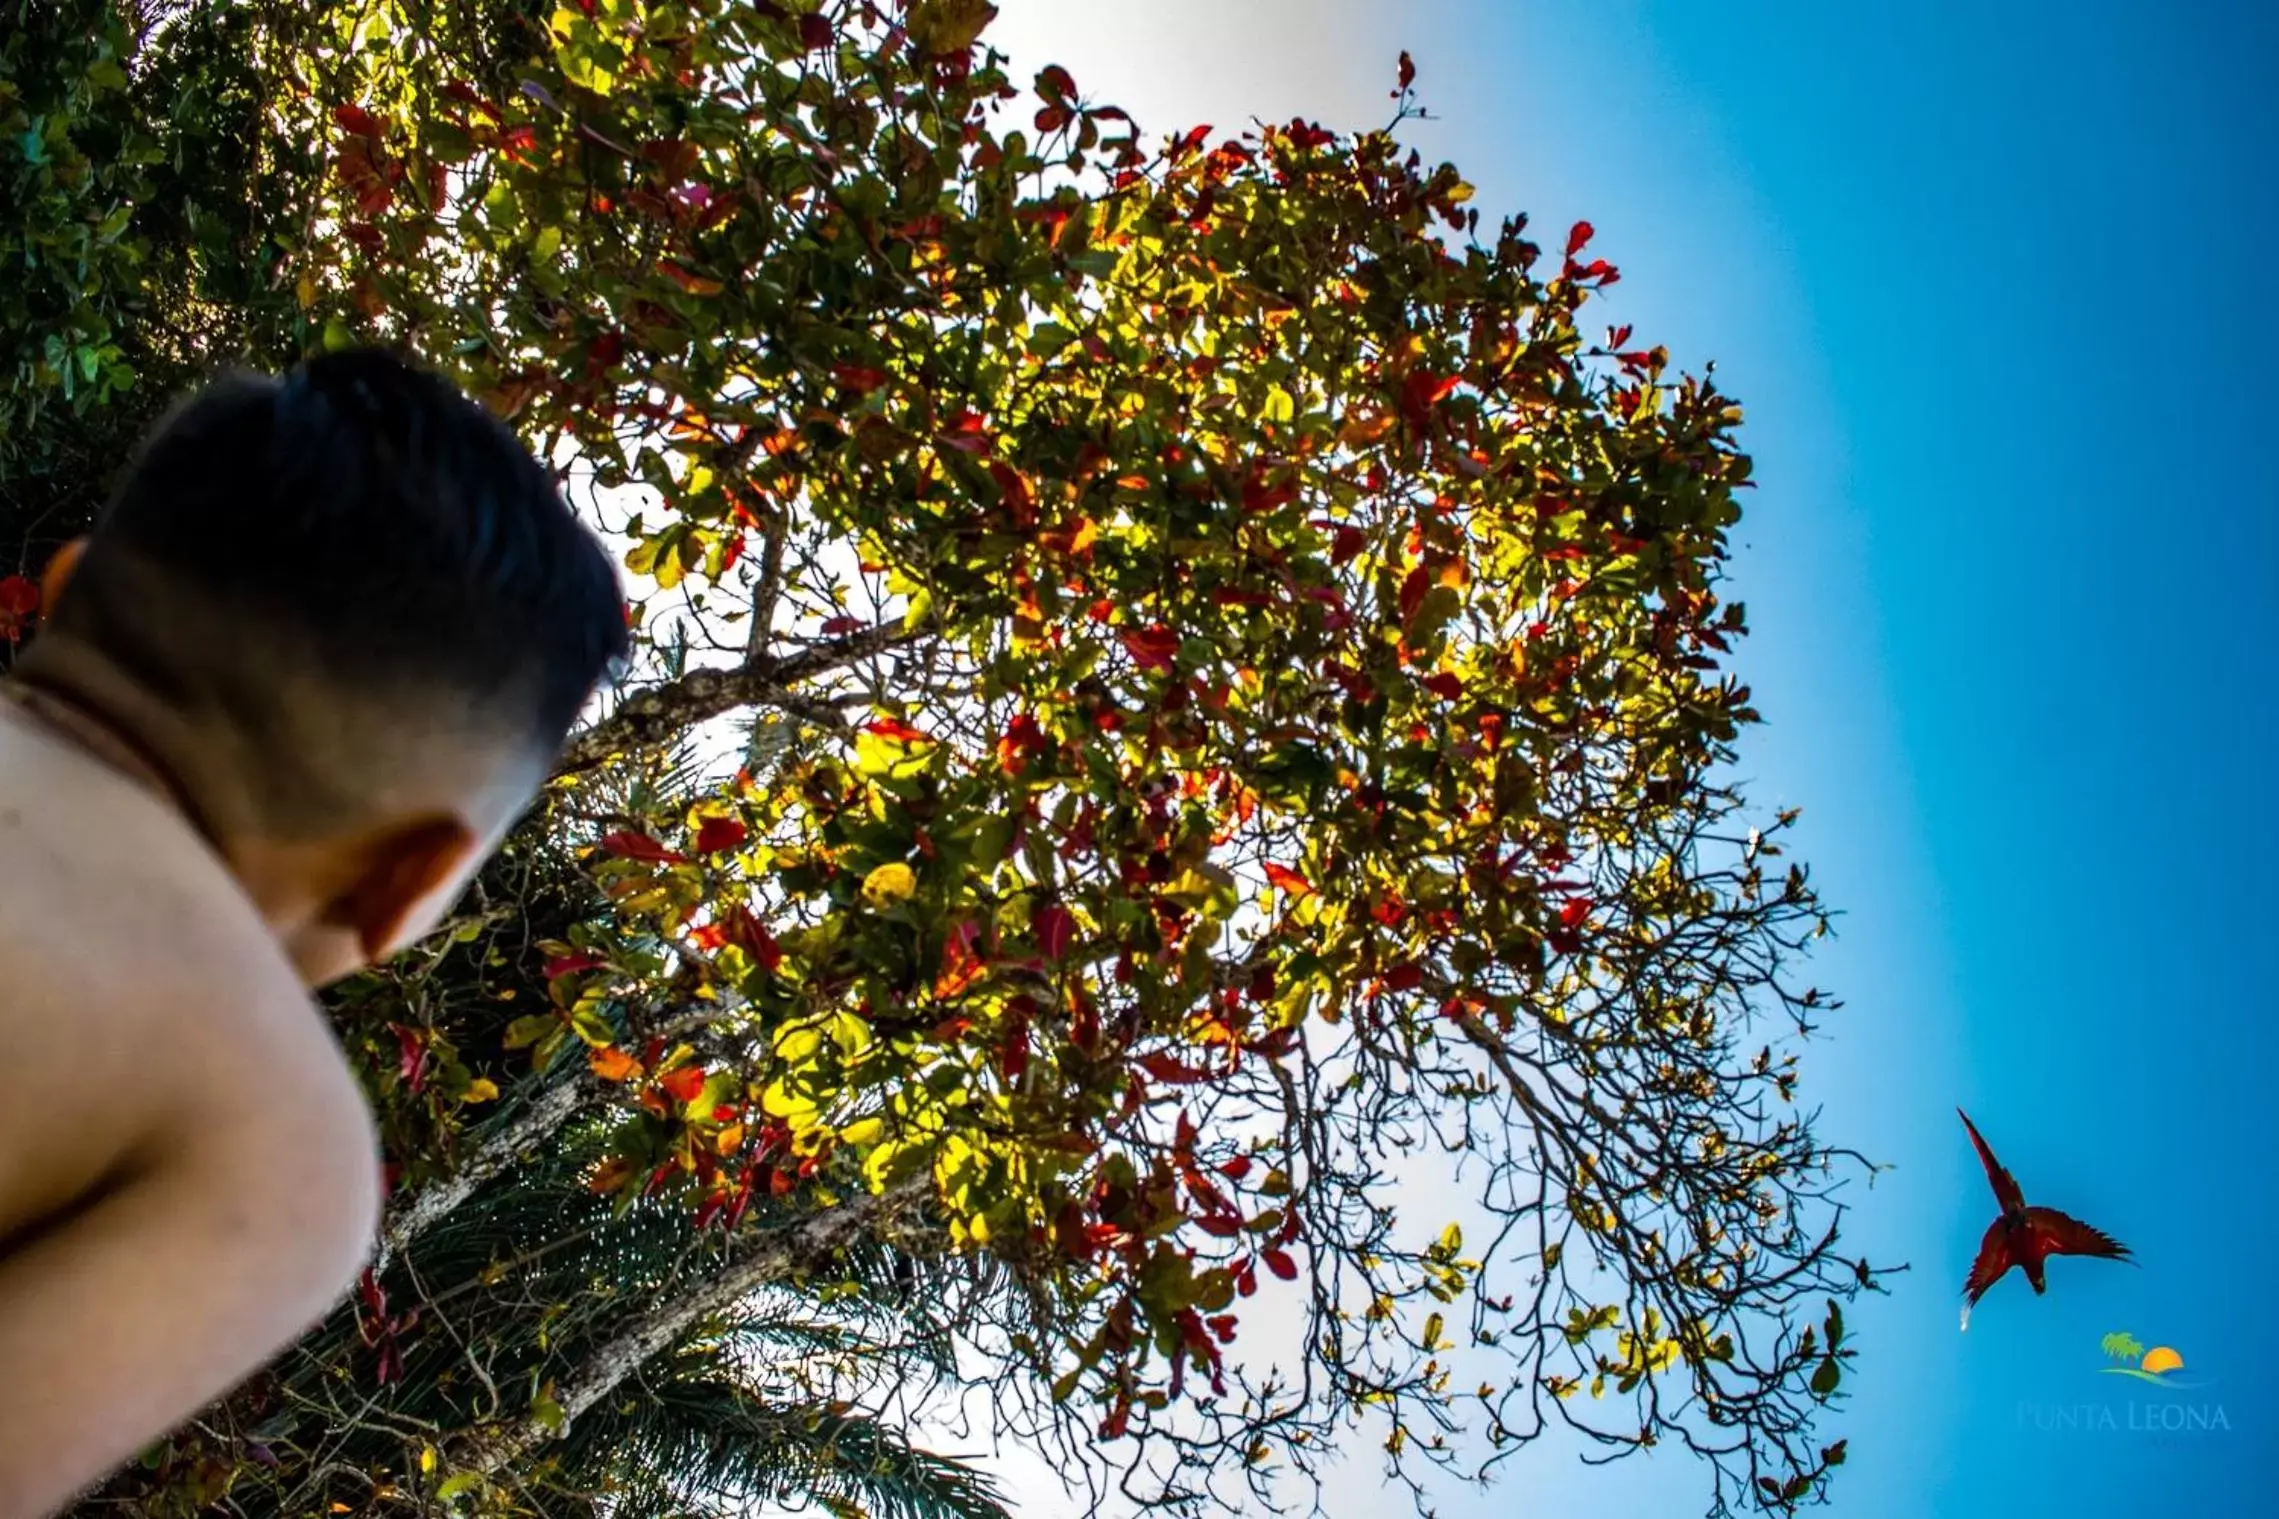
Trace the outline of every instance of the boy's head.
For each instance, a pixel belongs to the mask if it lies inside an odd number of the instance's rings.
[[[548,472],[499,421],[444,380],[379,350],[315,357],[280,378],[233,373],[179,404],[145,440],[90,536],[66,548],[50,571],[44,628],[15,667],[27,683],[55,685],[145,745],[181,778],[232,865],[310,878],[306,922],[279,886],[275,912],[313,985],[404,944],[438,918],[530,800],[596,684],[621,672],[629,650],[621,593],[608,553],[572,513]]]

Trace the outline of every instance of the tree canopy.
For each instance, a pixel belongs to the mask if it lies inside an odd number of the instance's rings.
[[[1754,708],[1730,660],[1747,622],[1722,573],[1749,472],[1733,400],[1586,307],[1619,278],[1583,223],[1534,241],[1523,216],[1484,220],[1462,175],[1401,146],[1415,72],[1402,57],[1387,128],[1345,135],[1304,120],[1152,136],[1057,67],[1014,74],[976,0],[331,0],[190,6],[165,26],[78,0],[0,40],[0,255],[0,486],[22,557],[83,523],[122,441],[203,370],[379,340],[409,347],[505,415],[624,543],[644,666],[571,741],[544,795],[441,938],[328,998],[380,1108],[394,1194],[381,1256],[354,1301],[269,1374],[120,1481],[116,1494],[186,1512],[227,1492],[242,1512],[551,1511],[607,1493],[616,1513],[719,1511],[740,1491],[882,1513],[996,1512],[988,1486],[911,1442],[927,1397],[1169,1507],[1266,1503],[1366,1430],[1394,1483],[1476,1477],[1555,1429],[1617,1454],[1678,1442],[1703,1456],[1713,1512],[1813,1500],[1845,1453],[1815,1429],[1854,1356],[1841,1309],[1878,1271],[1838,1249],[1839,1188],[1866,1163],[1815,1134],[1791,1044],[1837,1002],[1795,975],[1829,915],[1729,772]],[[1433,1163],[1457,1174],[1456,1217],[1401,1206]],[[699,762],[716,719],[739,723],[740,755]]]

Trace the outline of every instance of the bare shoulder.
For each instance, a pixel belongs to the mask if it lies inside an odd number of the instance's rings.
[[[47,985],[58,978],[81,995],[106,978],[160,972],[187,992],[219,973],[244,991],[308,1000],[275,941],[234,879],[178,814],[138,785],[40,730],[9,704],[0,703],[0,957],[0,976],[10,988]]]
[[[248,1124],[296,1106],[295,1092],[337,1109],[355,1090],[317,1007],[235,881],[177,815],[131,782],[25,726],[0,705],[0,1045],[9,1055],[0,1065],[0,1245],[21,1226],[81,1197],[132,1154],[162,1139],[169,1126],[211,1129],[217,1115],[243,1114]],[[262,1101],[262,1084],[288,1086]]]

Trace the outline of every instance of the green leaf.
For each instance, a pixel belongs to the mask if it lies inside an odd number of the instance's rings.
[[[1835,1357],[1830,1355],[1822,1361],[1810,1380],[1811,1392],[1824,1399],[1835,1391],[1840,1381],[1841,1369]]]
[[[480,1487],[485,1479],[477,1472],[459,1472],[445,1479],[436,1489],[437,1501],[449,1502]]]
[[[505,1031],[503,1038],[504,1049],[515,1050],[534,1044],[559,1027],[559,1020],[553,1013],[529,1015],[512,1021]]]

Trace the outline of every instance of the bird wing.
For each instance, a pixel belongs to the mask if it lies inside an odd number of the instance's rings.
[[[2008,1231],[2002,1219],[1998,1219],[1987,1229],[1963,1290],[1967,1300],[1973,1305],[2004,1274],[2018,1262],[2009,1249]]]
[[[1979,1156],[2003,1212],[2007,1213],[2024,1208],[2022,1192],[2012,1175],[2001,1165],[1966,1113],[1958,1108],[1958,1114],[1962,1119]]]
[[[2084,1255],[2126,1260],[2132,1254],[2127,1247],[2101,1231],[2054,1209],[2043,1207],[2033,1207],[2026,1210],[2029,1226],[2048,1253]]]

